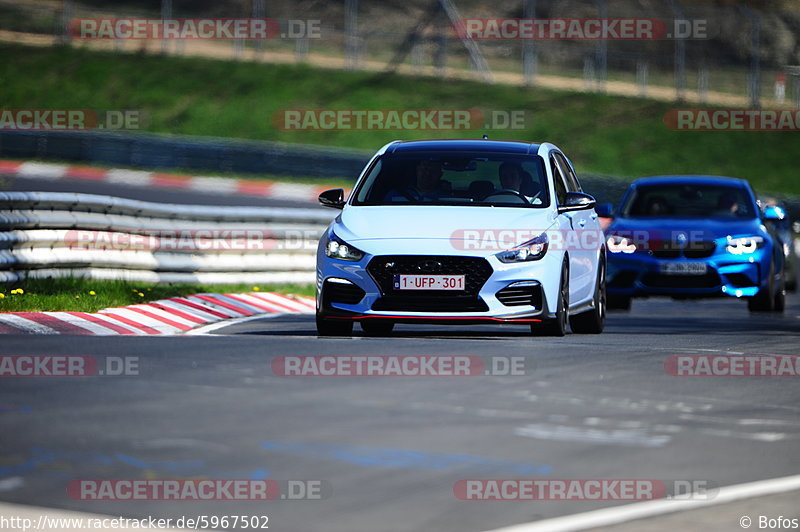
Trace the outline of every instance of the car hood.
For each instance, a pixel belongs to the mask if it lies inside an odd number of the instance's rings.
[[[615,233],[625,236],[632,231],[644,231],[652,238],[673,240],[676,235],[683,234],[691,240],[711,240],[733,236],[760,235],[765,234],[760,219],[734,220],[719,218],[649,218],[616,218],[605,231],[607,235]]]
[[[518,231],[522,234],[545,231],[554,223],[554,216],[550,209],[462,206],[361,206],[346,208],[337,220],[334,229],[338,236],[347,241],[357,242],[367,240],[418,240],[464,239],[465,231],[468,239],[475,231],[488,232],[498,232],[502,230]]]

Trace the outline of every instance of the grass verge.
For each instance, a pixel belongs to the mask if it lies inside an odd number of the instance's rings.
[[[800,180],[795,179],[800,141],[798,132],[675,132],[664,126],[664,116],[670,109],[684,105],[637,98],[488,84],[456,80],[320,69],[309,66],[228,61],[200,58],[102,52],[70,47],[38,48],[0,44],[0,99],[6,109],[45,108],[138,109],[146,116],[144,129],[155,132],[268,140],[373,149],[393,139],[464,137],[478,138],[484,132],[493,138],[553,141],[565,150],[581,172],[634,177],[645,175],[679,173],[728,175],[746,178],[763,191],[800,194]],[[520,110],[527,112],[524,127],[515,130],[435,131],[413,130],[371,131],[341,130],[309,131],[285,131],[273,125],[272,116],[281,109],[480,109],[486,112]]]
[[[272,284],[254,285],[215,285],[179,284],[161,285],[120,281],[96,281],[77,278],[63,279],[30,279],[0,288],[0,312],[78,311],[83,312],[95,312],[104,308],[123,306],[178,296],[184,296],[199,293],[230,293],[259,291],[310,296],[314,295],[314,285]]]

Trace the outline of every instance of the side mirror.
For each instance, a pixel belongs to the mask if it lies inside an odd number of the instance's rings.
[[[558,212],[561,213],[572,211],[586,210],[595,207],[596,203],[595,199],[590,195],[580,192],[567,192],[565,203],[558,206]]]
[[[764,208],[762,219],[769,221],[775,221],[773,222],[781,221],[785,219],[785,212],[782,208],[778,206],[773,205],[768,207]]]
[[[614,207],[612,203],[602,203],[604,204],[599,204],[595,206],[595,210],[599,217],[608,218],[614,218],[613,210],[614,212]]]
[[[331,189],[321,193],[318,198],[319,202],[324,206],[339,209],[343,209],[345,202],[343,189]]]

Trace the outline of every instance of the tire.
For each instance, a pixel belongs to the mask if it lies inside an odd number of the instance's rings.
[[[786,283],[784,278],[775,293],[773,304],[773,312],[779,313],[783,313],[785,311],[786,297]]]
[[[607,309],[621,310],[628,311],[631,309],[631,297],[627,296],[617,295],[607,295]]]
[[[748,299],[748,310],[751,312],[769,312],[773,311],[776,300],[776,294],[774,288],[771,270],[769,274],[770,275],[768,287],[765,289],[760,289],[756,295]]]
[[[371,336],[385,336],[391,334],[394,326],[394,322],[383,319],[366,319],[361,321],[361,327],[364,333]]]
[[[531,324],[531,333],[536,336],[546,336],[561,337],[565,336],[567,327],[569,302],[569,271],[566,261],[562,267],[558,301],[557,304],[556,317],[552,319],[548,319],[538,323]]]
[[[332,320],[323,318],[318,312],[316,315],[316,323],[317,331],[319,336],[351,336],[353,329],[353,321],[344,319],[338,320]]]
[[[602,333],[604,328],[606,315],[606,300],[605,261],[601,259],[598,270],[598,277],[593,298],[594,306],[592,310],[573,316],[569,316],[570,327],[573,333],[582,334],[597,334]]]

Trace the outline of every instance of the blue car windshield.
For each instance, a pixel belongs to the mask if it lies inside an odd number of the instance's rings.
[[[485,154],[465,152],[419,152],[410,154],[396,154],[384,155],[374,163],[354,194],[353,205],[460,205],[544,208],[550,204],[545,168],[541,157],[535,155]]]
[[[748,191],[743,187],[707,184],[672,183],[668,184],[638,185],[628,198],[621,211],[621,216],[630,217],[718,218],[734,220],[756,218],[755,206]]]

